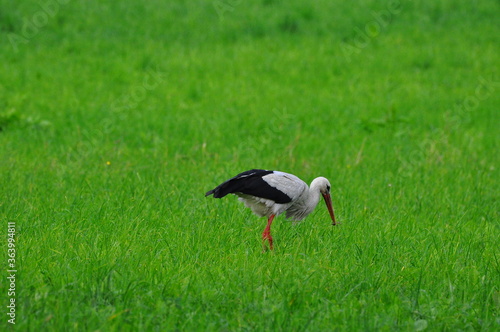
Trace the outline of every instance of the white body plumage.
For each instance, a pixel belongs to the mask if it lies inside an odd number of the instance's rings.
[[[274,172],[264,176],[262,178],[268,185],[284,193],[289,196],[291,201],[287,203],[278,203],[271,199],[259,197],[242,193],[235,193],[243,203],[253,211],[257,215],[261,217],[265,216],[268,217],[272,215],[279,215],[286,211],[286,218],[298,221],[302,220],[314,210],[320,199],[320,187],[329,188],[330,185],[327,179],[323,177],[316,178],[311,184],[310,188],[306,183],[294,175],[277,171]]]

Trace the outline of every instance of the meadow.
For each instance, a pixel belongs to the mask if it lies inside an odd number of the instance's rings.
[[[500,330],[499,204],[499,101],[500,7],[497,0],[328,1],[268,0],[162,1],[0,0],[0,209],[2,254],[0,330],[39,331],[496,331]],[[273,222],[274,252],[261,252],[261,236],[266,220],[255,216],[232,196],[217,201],[203,194],[233,175],[253,167],[291,172],[307,182],[320,175],[330,179],[336,216],[341,225],[333,227],[323,203],[302,223],[295,224],[280,216]]]

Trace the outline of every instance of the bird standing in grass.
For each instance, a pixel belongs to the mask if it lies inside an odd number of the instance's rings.
[[[321,194],[324,199],[332,220],[333,225],[336,225],[330,192],[331,185],[327,179],[323,177],[319,177],[313,180],[310,187],[303,181],[294,175],[278,171],[265,170],[259,169],[253,169],[241,173],[219,185],[215,188],[207,192],[205,196],[213,195],[214,198],[221,198],[229,194],[237,195],[241,201],[257,215],[261,217],[266,216],[268,219],[267,225],[262,235],[263,241],[267,240],[269,244],[269,248],[273,251],[273,239],[271,235],[271,225],[274,217],[286,211],[286,217],[296,221],[302,220],[314,210],[320,199]]]

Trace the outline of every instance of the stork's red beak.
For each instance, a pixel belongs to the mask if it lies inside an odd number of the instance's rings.
[[[333,209],[331,197],[329,193],[323,194],[323,196],[324,199],[330,214],[332,221],[332,225],[336,225],[336,223],[334,214],[334,210]]]

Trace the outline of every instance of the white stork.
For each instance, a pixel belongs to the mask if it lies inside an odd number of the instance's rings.
[[[215,188],[207,192],[205,196],[213,195],[214,198],[221,198],[229,194],[237,195],[241,201],[257,215],[261,217],[265,216],[268,217],[267,225],[262,235],[263,241],[268,240],[270,249],[273,250],[273,240],[271,234],[271,224],[275,216],[280,214],[286,211],[286,218],[298,221],[303,219],[312,212],[319,202],[321,193],[324,199],[334,225],[336,225],[330,192],[331,187],[329,181],[323,177],[319,177],[313,180],[309,188],[304,181],[294,175],[278,171],[265,170],[259,169],[253,169],[241,173],[219,185]]]

